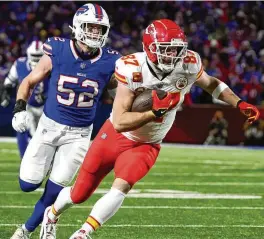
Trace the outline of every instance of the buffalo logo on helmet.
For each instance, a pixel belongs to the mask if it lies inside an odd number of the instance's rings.
[[[185,88],[188,84],[188,79],[183,77],[184,78],[180,78],[176,81],[175,85],[178,90],[181,90]]]
[[[84,13],[89,10],[88,6],[85,5],[81,7],[77,10],[76,15],[78,16]]]

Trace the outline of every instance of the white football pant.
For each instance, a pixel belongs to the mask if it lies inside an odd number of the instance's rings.
[[[84,159],[89,147],[92,130],[92,124],[88,127],[72,127],[60,124],[50,119],[43,113],[41,117],[36,131],[27,148],[21,163],[20,170],[20,178],[25,181],[30,183],[37,184],[41,183],[50,171],[49,179],[55,183],[66,187],[73,179]]]

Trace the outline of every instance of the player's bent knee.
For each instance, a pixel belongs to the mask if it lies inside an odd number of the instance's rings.
[[[71,199],[74,204],[79,204],[85,202],[88,197],[89,196],[87,196],[84,194],[80,194],[72,193],[71,191]]]
[[[132,185],[128,182],[125,180],[120,178],[116,178],[113,183],[112,188],[113,188],[117,189],[126,194],[129,192],[133,185],[132,183]]]
[[[30,192],[34,191],[38,188],[39,188],[42,182],[41,182],[37,184],[30,183],[25,181],[20,178],[19,177],[19,182],[21,190],[25,192]]]

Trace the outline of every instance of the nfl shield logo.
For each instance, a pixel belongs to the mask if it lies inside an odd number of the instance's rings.
[[[85,63],[81,63],[80,66],[81,69],[83,69],[87,66],[86,65]]]

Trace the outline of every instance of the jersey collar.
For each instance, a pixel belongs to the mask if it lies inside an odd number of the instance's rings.
[[[74,46],[74,43],[72,39],[70,42],[70,47],[73,55],[76,60],[79,58],[76,50]]]
[[[152,75],[160,81],[164,80],[164,79],[172,73],[172,71],[167,73],[163,73],[163,75],[161,70],[159,70],[147,57],[146,63],[147,61],[147,65]]]

